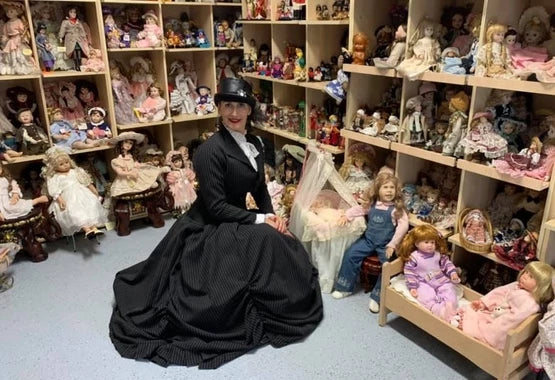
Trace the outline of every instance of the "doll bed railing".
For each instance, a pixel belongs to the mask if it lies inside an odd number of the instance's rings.
[[[509,331],[503,352],[498,350],[464,333],[457,328],[437,317],[421,306],[412,302],[389,286],[391,278],[403,272],[403,262],[398,259],[392,262],[384,264],[382,270],[382,285],[379,318],[379,324],[383,327],[387,322],[387,313],[393,312],[414,324],[464,356],[486,372],[499,379],[522,379],[529,371],[528,364],[527,349],[538,330],[539,314],[532,315],[523,322],[515,329]],[[471,301],[481,298],[480,294],[468,288],[463,286],[465,299]]]

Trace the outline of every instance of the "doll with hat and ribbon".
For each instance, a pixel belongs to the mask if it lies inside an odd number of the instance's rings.
[[[172,150],[166,154],[166,165],[170,167],[171,171],[166,176],[166,181],[168,184],[172,195],[174,199],[174,207],[181,213],[186,212],[197,198],[193,183],[195,178],[195,173],[186,164],[188,160],[184,153],[176,150]]]
[[[460,141],[458,146],[464,148],[464,159],[471,160],[477,154],[482,154],[487,160],[503,157],[507,152],[507,141],[495,131],[491,122],[492,114],[488,112],[479,112],[474,115],[468,132]]]
[[[195,110],[197,115],[204,115],[215,112],[216,107],[215,106],[213,99],[211,95],[211,89],[206,86],[202,85],[197,87],[196,91],[198,95],[196,99],[196,105]]]
[[[143,48],[148,47],[158,47],[162,46],[163,34],[162,30],[158,24],[158,18],[153,10],[149,10],[141,17],[145,20],[145,24],[143,26],[143,30],[137,34],[138,39],[135,43],[135,47]]]
[[[95,140],[103,139],[108,138],[112,138],[112,132],[109,124],[105,120],[106,115],[106,111],[101,107],[94,107],[88,110],[88,116],[89,120],[87,123],[87,135],[90,139]]]
[[[74,67],[75,70],[80,71],[82,58],[86,58],[89,57],[90,42],[91,41],[90,30],[87,24],[78,19],[77,8],[74,6],[70,6],[67,11],[68,15],[65,20],[62,21],[58,35],[59,41],[64,43],[66,51],[65,53],[67,57],[73,59]]]

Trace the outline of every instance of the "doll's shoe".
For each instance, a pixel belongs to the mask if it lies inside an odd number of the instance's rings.
[[[85,238],[89,240],[91,240],[95,238],[95,231],[93,230],[88,231],[85,235]]]
[[[451,326],[459,328],[461,320],[461,316],[457,314],[450,319],[450,322]]]
[[[378,313],[379,311],[380,306],[379,305],[375,300],[371,299],[370,298],[369,306],[369,310],[373,313]]]
[[[345,292],[337,291],[337,290],[331,293],[332,297],[336,299],[341,299],[349,296],[353,293],[351,292]]]
[[[95,228],[93,231],[95,237],[97,236],[104,235],[104,232]]]

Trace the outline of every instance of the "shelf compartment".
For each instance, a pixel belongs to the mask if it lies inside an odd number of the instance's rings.
[[[162,51],[166,48],[162,47],[151,47],[149,48],[110,48],[106,50],[110,53],[114,53],[133,52],[143,52],[158,51]]]
[[[374,66],[357,65],[351,64],[343,64],[343,70],[347,72],[354,73],[369,75],[378,76],[393,77],[399,77],[395,69],[379,69]]]
[[[467,85],[467,75],[459,75],[442,72],[438,72],[426,71],[417,80],[448,84],[459,85]]]
[[[217,112],[213,112],[205,115],[189,114],[184,114],[172,116],[171,118],[174,123],[183,122],[187,122],[191,121],[216,118],[218,117],[218,113]]]
[[[259,20],[248,20],[244,19],[246,20],[237,20],[239,23],[244,24],[266,24],[271,25],[272,23],[273,22],[269,19]]]
[[[416,214],[409,213],[409,225],[414,227],[422,225],[429,224],[417,218]],[[449,229],[443,229],[435,227],[438,231],[442,236],[442,237],[446,238],[452,235],[453,231]]]
[[[40,78],[41,74],[37,73],[38,74],[18,75],[0,75],[0,81],[12,81],[19,80],[36,79]]]
[[[555,84],[549,84],[538,82],[525,81],[513,79],[507,79],[483,77],[468,76],[467,84],[471,86],[516,91],[541,94],[550,95],[555,95]]]
[[[99,76],[104,75],[107,73],[104,71],[96,72],[74,71],[54,71],[52,72],[42,72],[42,76],[46,79],[51,78],[65,78],[76,77]]]
[[[112,145],[107,144],[105,145],[99,146],[94,148],[82,149],[76,149],[71,151],[70,155],[74,155],[79,154],[93,152],[108,150],[112,149],[115,147]]]
[[[371,145],[386,149],[391,149],[391,142],[387,140],[371,136],[366,135],[355,131],[343,128],[341,131],[341,136],[347,139],[353,140],[359,142],[365,143]]]
[[[169,124],[173,121],[171,119],[167,119],[165,120],[148,123],[141,123],[123,124],[118,124],[117,126],[118,130],[128,130],[141,128],[145,128],[154,126],[165,125]]]
[[[454,167],[456,166],[456,159],[450,156],[446,156],[439,153],[427,150],[404,144],[396,142],[391,142],[391,150],[408,155],[447,166]]]
[[[240,75],[244,77],[274,82],[289,85],[298,86],[300,82],[297,81],[293,79],[294,80],[289,80],[277,79],[270,76],[262,76],[257,74],[251,73],[240,73]]]
[[[290,140],[306,145],[311,142],[315,143],[320,149],[327,151],[333,154],[344,154],[344,149],[340,147],[329,145],[317,143],[315,140],[300,136],[294,133],[268,126],[256,126],[256,128],[262,131],[279,136],[283,137]]]
[[[236,49],[226,48],[219,48],[210,47],[206,48],[165,48],[165,52],[168,54],[173,53],[194,52],[210,51],[219,50],[234,50]]]
[[[463,170],[475,173],[479,175],[505,182],[511,183],[519,186],[538,191],[544,190],[548,188],[550,183],[548,182],[528,177],[514,178],[508,175],[500,173],[493,167],[488,166],[461,159],[457,159],[457,167]]]
[[[14,162],[8,162],[4,160],[2,160],[2,164],[5,165],[13,165],[21,163],[32,162],[37,161],[41,161],[45,158],[45,154],[40,154],[38,155],[24,155],[20,157],[14,158]]]
[[[313,20],[299,21],[299,24],[304,25],[349,25],[349,19],[344,19],[342,20]]]
[[[500,264],[508,267],[512,269],[507,263],[497,257],[495,253],[491,252],[485,253],[477,253],[464,250],[466,251],[466,252],[484,257],[490,260]],[[458,233],[453,235],[448,238],[448,242],[452,243],[464,249],[464,248],[461,243],[460,238],[460,233]]]

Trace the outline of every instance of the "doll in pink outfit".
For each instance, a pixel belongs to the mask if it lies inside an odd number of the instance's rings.
[[[149,47],[157,47],[161,46],[163,35],[161,28],[158,25],[158,18],[152,10],[149,10],[141,17],[146,20],[142,31],[137,34],[139,39],[136,43],[136,47],[142,48]]]
[[[547,378],[555,379],[555,301],[553,301],[547,306],[547,310],[538,324],[539,333],[538,334],[528,349],[528,356],[530,363],[530,368],[537,373],[543,373],[547,375]],[[555,292],[555,276],[552,282],[552,286]]]
[[[88,72],[98,72],[102,71],[106,68],[102,59],[100,50],[96,49],[90,49],[89,56],[86,61],[84,65],[81,66],[81,71]]]
[[[174,200],[174,207],[181,213],[186,212],[190,207],[197,197],[193,184],[195,178],[195,174],[191,169],[186,167],[185,163],[187,160],[184,154],[179,151],[173,150],[166,155],[166,163],[172,170],[166,175],[166,181],[168,184]]]
[[[404,273],[407,286],[412,296],[418,299],[420,303],[435,315],[447,321],[455,314],[457,307],[457,298],[455,284],[459,283],[460,279],[454,265],[446,254],[448,250],[445,241],[434,227],[428,224],[423,224],[412,229],[404,238],[399,248],[398,255],[404,262]]]
[[[479,244],[483,244],[487,243],[490,239],[486,230],[485,220],[484,220],[483,216],[479,210],[474,210],[468,214],[464,221],[463,226],[463,232],[464,236],[468,241]]]
[[[478,300],[473,301],[468,307],[458,310],[457,314],[451,319],[451,324],[457,327],[467,334],[499,350],[503,350],[509,330],[515,328],[530,316],[540,312],[540,305],[550,302],[553,298],[552,278],[554,273],[551,265],[537,261],[528,263],[519,274],[516,282],[496,288]]]
[[[78,121],[84,121],[85,116],[85,112],[83,107],[80,101],[76,95],[76,87],[73,83],[69,82],[62,82],[60,85],[60,96],[58,102],[62,111],[64,119],[71,122]]]
[[[31,55],[30,49],[26,42],[23,38],[28,28],[20,17],[24,12],[24,6],[23,2],[7,2],[2,4],[8,21],[3,24],[1,31],[1,41],[4,47],[3,50],[7,57],[7,64],[1,68],[1,74],[30,74],[37,70]],[[29,50],[29,53],[24,53]]]
[[[134,109],[139,122],[145,123],[164,120],[166,116],[166,100],[161,97],[161,92],[160,88],[152,84],[147,90],[147,98],[142,102],[141,107]]]
[[[523,69],[525,73],[529,65],[535,63],[544,63],[548,58],[548,53],[547,48],[540,46],[549,37],[549,15],[543,6],[534,6],[525,10],[521,16],[519,23],[519,31],[522,36],[522,47],[514,46],[510,48],[511,60],[514,74],[520,75]]]

